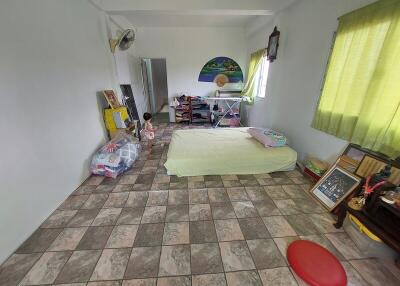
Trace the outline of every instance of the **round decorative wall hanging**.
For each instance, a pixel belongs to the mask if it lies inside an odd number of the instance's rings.
[[[200,72],[199,76],[198,81],[203,82],[214,82],[220,87],[224,86],[227,83],[232,83],[243,82],[243,74],[241,69],[237,62],[230,58],[226,57],[216,57],[206,63]]]

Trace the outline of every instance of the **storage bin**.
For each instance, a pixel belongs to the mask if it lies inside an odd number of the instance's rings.
[[[356,245],[359,250],[365,255],[371,257],[396,257],[396,252],[389,247],[378,237],[374,234],[360,222],[357,218],[350,214],[348,214],[344,222],[343,227],[353,241]]]

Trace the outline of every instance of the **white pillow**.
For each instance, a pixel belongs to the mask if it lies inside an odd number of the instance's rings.
[[[248,128],[248,133],[254,138],[266,147],[278,147],[285,146],[286,144],[286,137],[282,134],[270,129],[252,128]]]

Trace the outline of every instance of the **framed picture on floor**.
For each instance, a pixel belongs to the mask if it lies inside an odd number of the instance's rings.
[[[322,178],[321,178],[311,190],[312,195],[315,197],[330,211],[332,210],[351,193],[358,187],[362,179],[353,174],[338,166],[334,165],[330,170],[326,172]]]
[[[103,94],[111,108],[114,109],[115,109],[121,106],[118,100],[117,96],[114,92],[113,90],[103,90]]]

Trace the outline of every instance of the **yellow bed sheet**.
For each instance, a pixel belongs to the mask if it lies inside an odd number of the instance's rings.
[[[224,128],[222,129],[198,129],[178,130],[173,133],[167,156],[167,160],[165,164],[169,174],[181,176],[217,175],[238,174],[256,174],[290,170],[294,169],[297,158],[297,153],[289,147],[284,147],[266,148],[248,134],[247,128]]]

